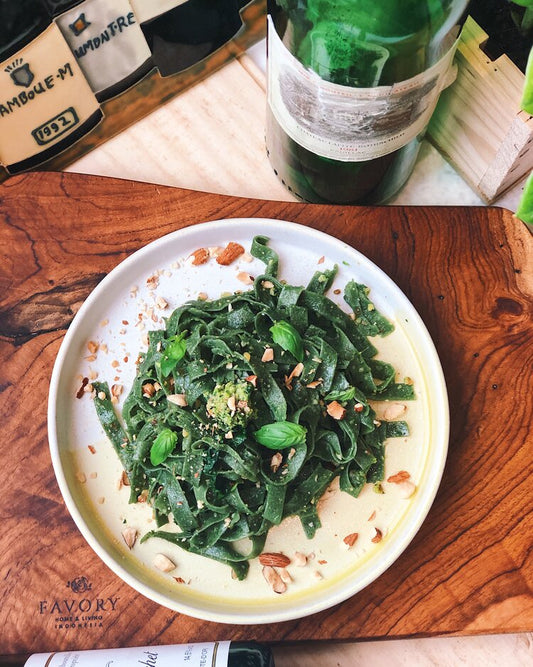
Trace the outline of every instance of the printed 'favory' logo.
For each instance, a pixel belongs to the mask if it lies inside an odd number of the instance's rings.
[[[69,24],[69,27],[76,37],[79,35],[92,24],[85,18],[85,13],[81,13],[77,19],[73,23]]]
[[[12,64],[7,66],[4,71],[9,74],[16,86],[29,87],[34,79],[34,75],[31,71],[28,63],[24,63],[22,59],[16,59]]]

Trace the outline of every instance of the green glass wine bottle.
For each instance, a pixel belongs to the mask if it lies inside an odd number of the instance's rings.
[[[269,647],[252,641],[194,643],[168,646],[139,647],[115,649],[104,649],[35,654],[30,656],[0,656],[0,665],[7,667],[70,667],[95,667],[112,662],[115,667],[131,667],[131,665],[140,665],[146,667],[179,667],[183,665],[190,667],[199,667],[203,665],[211,665],[215,667],[274,667],[274,659]]]
[[[267,113],[266,140],[268,155],[275,172],[290,191],[305,201],[323,203],[366,204],[381,203],[389,199],[403,186],[413,169],[424,132],[443,88],[453,80],[453,54],[468,2],[463,0],[268,0]]]

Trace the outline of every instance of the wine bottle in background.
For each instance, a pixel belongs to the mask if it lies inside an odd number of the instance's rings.
[[[8,667],[100,667],[104,664],[113,664],[113,667],[130,667],[134,665],[149,667],[200,667],[208,665],[212,667],[274,667],[274,661],[270,648],[255,642],[225,642],[198,643],[170,646],[141,647],[118,649],[104,649],[35,654],[31,656],[0,657],[0,665]]]
[[[168,76],[184,70],[205,58],[231,39],[243,26],[240,11],[250,0],[174,0],[132,0],[132,5],[141,23],[144,34],[151,50],[154,63],[162,76]]]
[[[69,45],[98,100],[103,101],[115,96],[135,84],[153,68],[150,50],[129,0],[50,0],[44,0],[51,14]]]
[[[455,45],[469,0],[272,0],[268,0],[267,115],[266,139],[268,155],[274,170],[288,189],[306,202],[364,204],[385,202],[399,190],[412,172],[423,135],[442,89],[453,80],[452,63]]]
[[[103,117],[99,104],[61,33],[50,17],[40,0],[0,0],[0,161],[10,173],[16,173],[35,166],[58,154],[92,129]]]

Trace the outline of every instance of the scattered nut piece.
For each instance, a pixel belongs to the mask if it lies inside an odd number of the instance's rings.
[[[288,584],[292,582],[292,578],[290,574],[286,568],[280,568],[279,573],[280,577],[285,584]]]
[[[275,593],[281,594],[285,592],[287,588],[286,584],[281,578],[277,571],[272,567],[267,565],[263,567],[262,572],[265,579]]]
[[[415,484],[410,481],[406,480],[406,481],[401,482],[396,485],[396,495],[404,499],[411,497],[415,493],[416,489]]]
[[[113,384],[111,388],[111,395],[117,397],[121,395],[123,391],[123,386],[124,385],[115,383],[116,384]]]
[[[319,580],[323,579],[323,577],[319,570],[314,570],[312,573],[313,578],[317,580]]]
[[[210,256],[209,251],[205,248],[200,248],[191,253],[192,260],[191,263],[196,266],[201,265],[205,263],[209,260]]]
[[[244,284],[249,285],[253,283],[254,282],[252,276],[248,273],[244,271],[242,271],[238,273],[236,277],[240,281]]]
[[[106,395],[107,394],[103,391],[99,391],[97,395],[99,399],[103,401],[104,400],[107,398]]]
[[[326,406],[327,413],[333,418],[337,420],[341,420],[345,417],[346,413],[346,409],[337,401],[333,401]]]
[[[272,289],[274,286],[274,284],[269,280],[263,280],[261,284],[264,289]]]
[[[386,420],[392,420],[396,419],[405,413],[407,408],[405,404],[399,403],[392,403],[385,409],[383,415]]]
[[[376,516],[376,510],[374,510],[370,515],[368,518],[368,520],[369,522],[374,520]]]
[[[293,562],[296,566],[300,567],[304,567],[307,563],[307,559],[306,555],[300,552],[295,552],[292,563]]]
[[[273,360],[274,358],[274,352],[273,348],[267,347],[264,352],[261,359],[262,362],[268,362]]]
[[[316,388],[322,384],[323,380],[321,379],[310,382],[306,386],[307,388],[311,388],[312,389]]]
[[[156,554],[152,562],[154,566],[158,569],[163,572],[169,572],[175,569],[176,566],[169,558],[162,554]]]
[[[284,568],[291,563],[291,559],[287,555],[280,553],[276,553],[266,552],[259,555],[259,561],[262,565],[267,566]]]
[[[244,253],[244,248],[239,244],[234,242],[230,242],[218,255],[216,258],[216,262],[221,265],[227,266],[234,262],[234,261]]]
[[[349,548],[353,547],[358,538],[358,533],[352,533],[348,535],[346,535],[343,539],[343,543]]]
[[[387,482],[391,483],[398,484],[407,480],[410,479],[410,473],[404,470],[402,470],[397,473],[388,477]]]
[[[154,385],[151,383],[146,383],[142,385],[143,397],[148,398],[150,398],[154,396],[156,392]]]
[[[374,528],[374,536],[372,537],[371,542],[376,543],[377,543],[381,542],[383,535],[382,531],[378,528]]]
[[[273,472],[276,473],[283,460],[283,455],[279,452],[277,452],[277,453],[273,455],[271,459],[270,466]]]
[[[253,385],[251,386],[257,387],[257,376],[255,375],[250,375],[244,379],[246,380],[246,381],[251,383]]]
[[[161,310],[166,310],[164,309],[168,308],[168,303],[162,296],[158,295],[156,299],[156,307]]]
[[[87,479],[85,474],[82,472],[77,472],[76,475],[77,480],[81,483],[85,483]]]
[[[132,527],[126,527],[122,532],[122,536],[125,542],[129,549],[132,549],[137,539],[138,533],[136,529]]]
[[[92,355],[96,354],[99,348],[99,344],[96,342],[92,340],[88,342],[87,347],[87,348]]]
[[[102,496],[97,499],[98,504],[104,504],[105,502],[105,497]]]
[[[167,401],[173,404],[177,405],[181,407],[185,407],[188,405],[185,394],[181,393],[177,394],[171,394],[167,395]]]

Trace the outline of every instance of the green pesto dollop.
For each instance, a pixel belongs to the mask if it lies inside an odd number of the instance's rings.
[[[207,412],[210,418],[217,424],[219,428],[230,430],[238,426],[244,427],[252,416],[253,412],[251,404],[252,385],[248,382],[244,381],[238,382],[228,382],[222,385],[217,385],[207,402]]]

